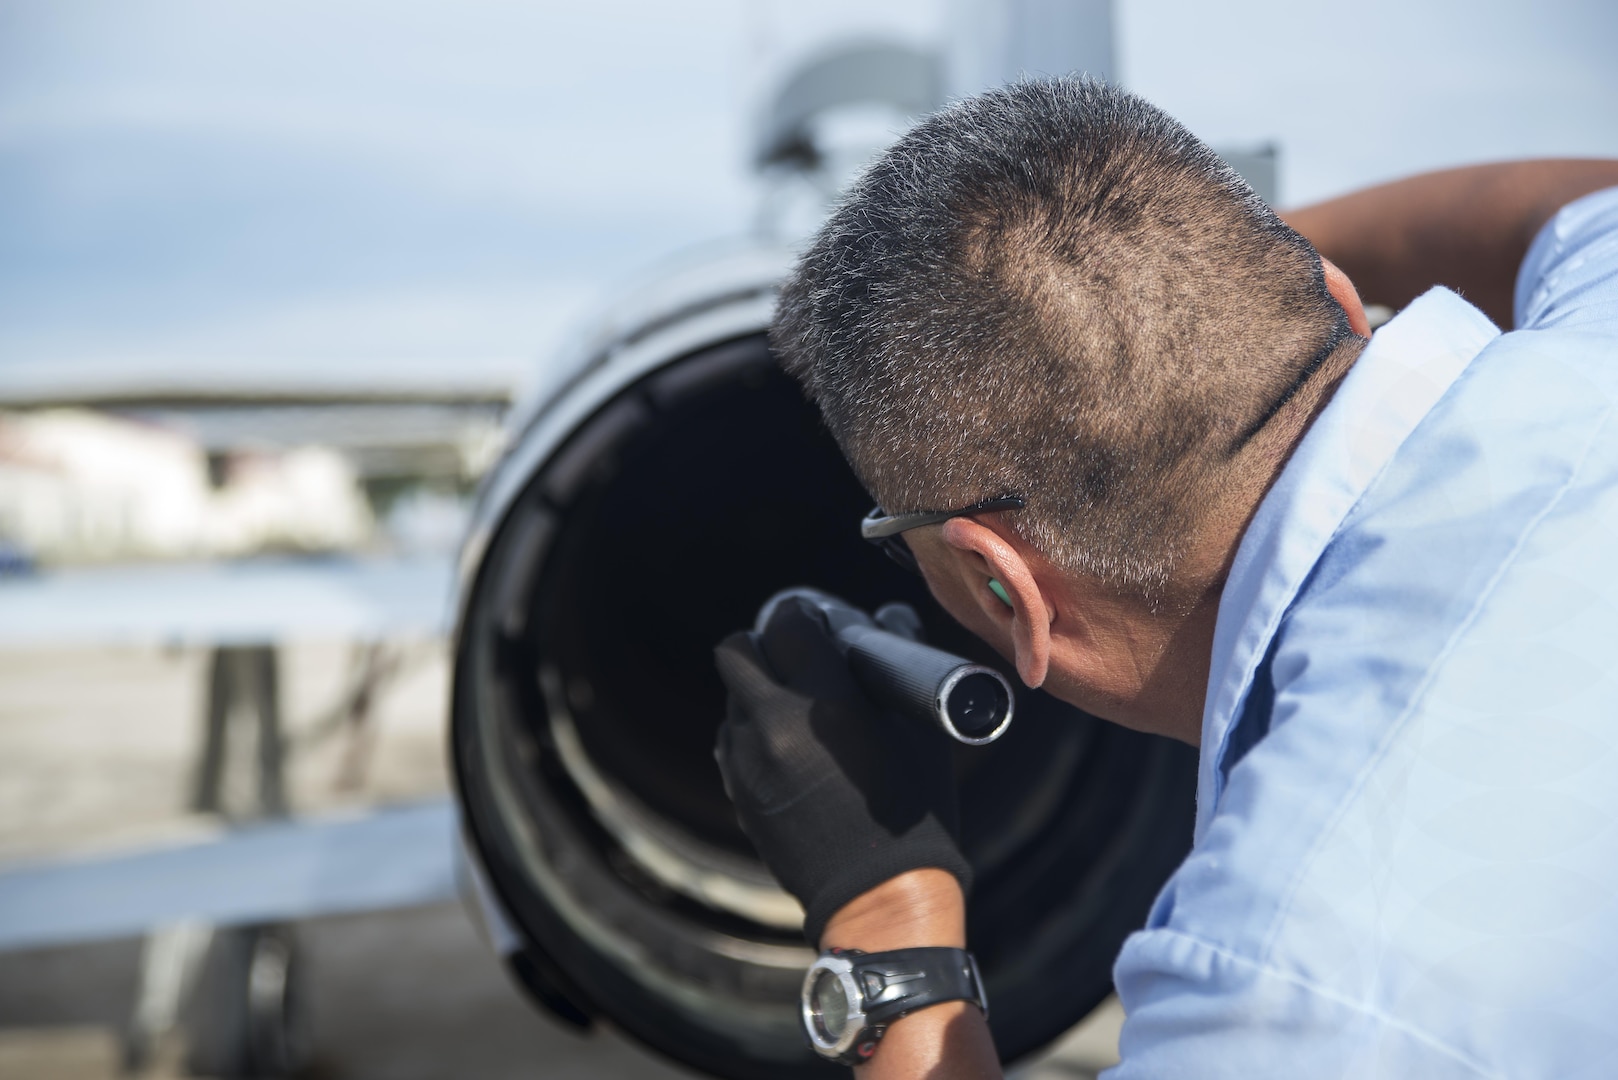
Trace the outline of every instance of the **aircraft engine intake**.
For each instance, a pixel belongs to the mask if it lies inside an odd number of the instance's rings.
[[[581,1026],[598,1016],[686,1066],[731,1079],[848,1075],[812,1057],[798,1028],[798,988],[813,955],[801,938],[797,904],[774,884],[736,825],[711,753],[724,702],[711,651],[725,633],[750,624],[762,600],[785,585],[815,585],[869,609],[898,598],[917,605],[932,643],[1013,672],[941,613],[921,584],[860,540],[856,525],[870,502],[798,389],[774,367],[763,334],[784,260],[762,252],[745,252],[685,271],[622,309],[563,365],[568,379],[535,408],[516,411],[506,454],[485,483],[463,558],[451,738],[472,879],[494,943],[536,1002]],[[966,852],[977,870],[968,932],[987,984],[997,1045],[1008,1061],[1042,1047],[1084,1016],[1110,992],[1112,960],[1189,844],[1195,757],[1184,747],[1101,723],[1039,693],[1020,689],[1013,728],[993,746],[956,748]]]

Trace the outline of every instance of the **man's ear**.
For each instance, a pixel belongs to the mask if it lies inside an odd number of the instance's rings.
[[[943,523],[941,537],[954,556],[955,571],[963,576],[967,595],[988,623],[1002,627],[1009,635],[1019,676],[1029,688],[1038,688],[1046,678],[1050,663],[1052,611],[1029,563],[1017,549],[996,532],[969,518],[955,518]],[[1004,598],[988,584],[992,579],[1000,584]]]
[[[1342,306],[1347,316],[1351,330],[1358,336],[1367,338],[1371,337],[1371,328],[1361,300],[1354,285],[1344,272],[1329,260],[1321,256],[1326,289]]]

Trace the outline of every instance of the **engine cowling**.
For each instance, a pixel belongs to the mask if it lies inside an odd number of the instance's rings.
[[[515,414],[507,451],[484,485],[462,560],[452,718],[453,759],[469,857],[513,972],[539,1004],[578,1024],[599,1016],[675,1060],[716,1076],[742,1079],[846,1075],[812,1057],[796,1024],[799,983],[813,956],[800,935],[801,911],[771,880],[736,825],[711,753],[724,702],[710,650],[727,631],[750,624],[761,601],[784,585],[812,584],[868,608],[899,598],[916,605],[935,644],[1003,668],[1003,663],[939,611],[921,585],[859,539],[856,524],[870,503],[811,407],[773,364],[764,334],[785,256],[751,249],[683,270],[624,304],[562,362],[560,388]],[[1020,690],[1014,727],[994,746],[958,749],[965,849],[977,872],[968,933],[987,985],[997,1046],[1008,1061],[1040,1048],[1083,1017],[1110,992],[1112,960],[1189,844],[1195,761],[1184,747],[1097,721],[1040,693]]]

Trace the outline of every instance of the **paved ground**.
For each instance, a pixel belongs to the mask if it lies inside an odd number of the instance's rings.
[[[315,1050],[312,1077],[378,1080],[432,1080],[449,1077],[507,1078],[543,1076],[566,1080],[663,1080],[686,1076],[604,1031],[582,1038],[531,1010],[513,991],[457,906],[450,905],[381,914],[318,920],[298,926]],[[66,1080],[99,1080],[118,1075],[117,1031],[126,1018],[134,989],[139,947],[134,941],[0,956],[0,1076]],[[179,1045],[168,1045],[162,1066],[147,1075],[168,1076],[178,1072]]]
[[[296,928],[311,1014],[315,1066],[307,1080],[413,1080],[538,1077],[561,1080],[670,1080],[690,1076],[606,1030],[582,1037],[536,1013],[516,994],[457,906],[444,906],[310,921]],[[0,652],[0,859],[114,845],[185,830],[198,820],[184,808],[196,747],[205,658],[200,652],[124,649],[71,652]],[[370,731],[360,734],[324,723],[346,682],[352,653],[345,647],[309,645],[288,650],[283,659],[283,702],[295,749],[289,768],[293,806],[303,811],[432,795],[446,791],[442,729],[447,678],[442,646],[421,643],[402,652],[400,675],[377,700]],[[119,942],[0,955],[0,1079],[107,1080],[120,1074],[120,1035],[134,1001],[140,942]],[[1019,1071],[1022,1080],[1073,1080],[1090,1076],[1112,1058],[1118,1016],[1114,1008],[1063,1043],[1054,1054]],[[183,1047],[171,1037],[147,1077],[180,1076]]]

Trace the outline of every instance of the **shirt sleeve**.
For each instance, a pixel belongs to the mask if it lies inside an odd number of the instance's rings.
[[[1471,1080],[1494,1075],[1456,1050],[1395,1018],[1377,1013],[1294,974],[1264,966],[1172,929],[1139,932],[1127,942],[1116,968],[1117,987],[1127,1015],[1120,1040],[1121,1064],[1103,1074],[1102,1080],[1327,1080],[1376,1076],[1422,1078],[1426,1080]]]
[[[1610,188],[1574,201],[1561,209],[1538,233],[1519,271],[1515,292],[1514,311],[1517,329],[1565,328],[1618,335],[1618,188]]]

